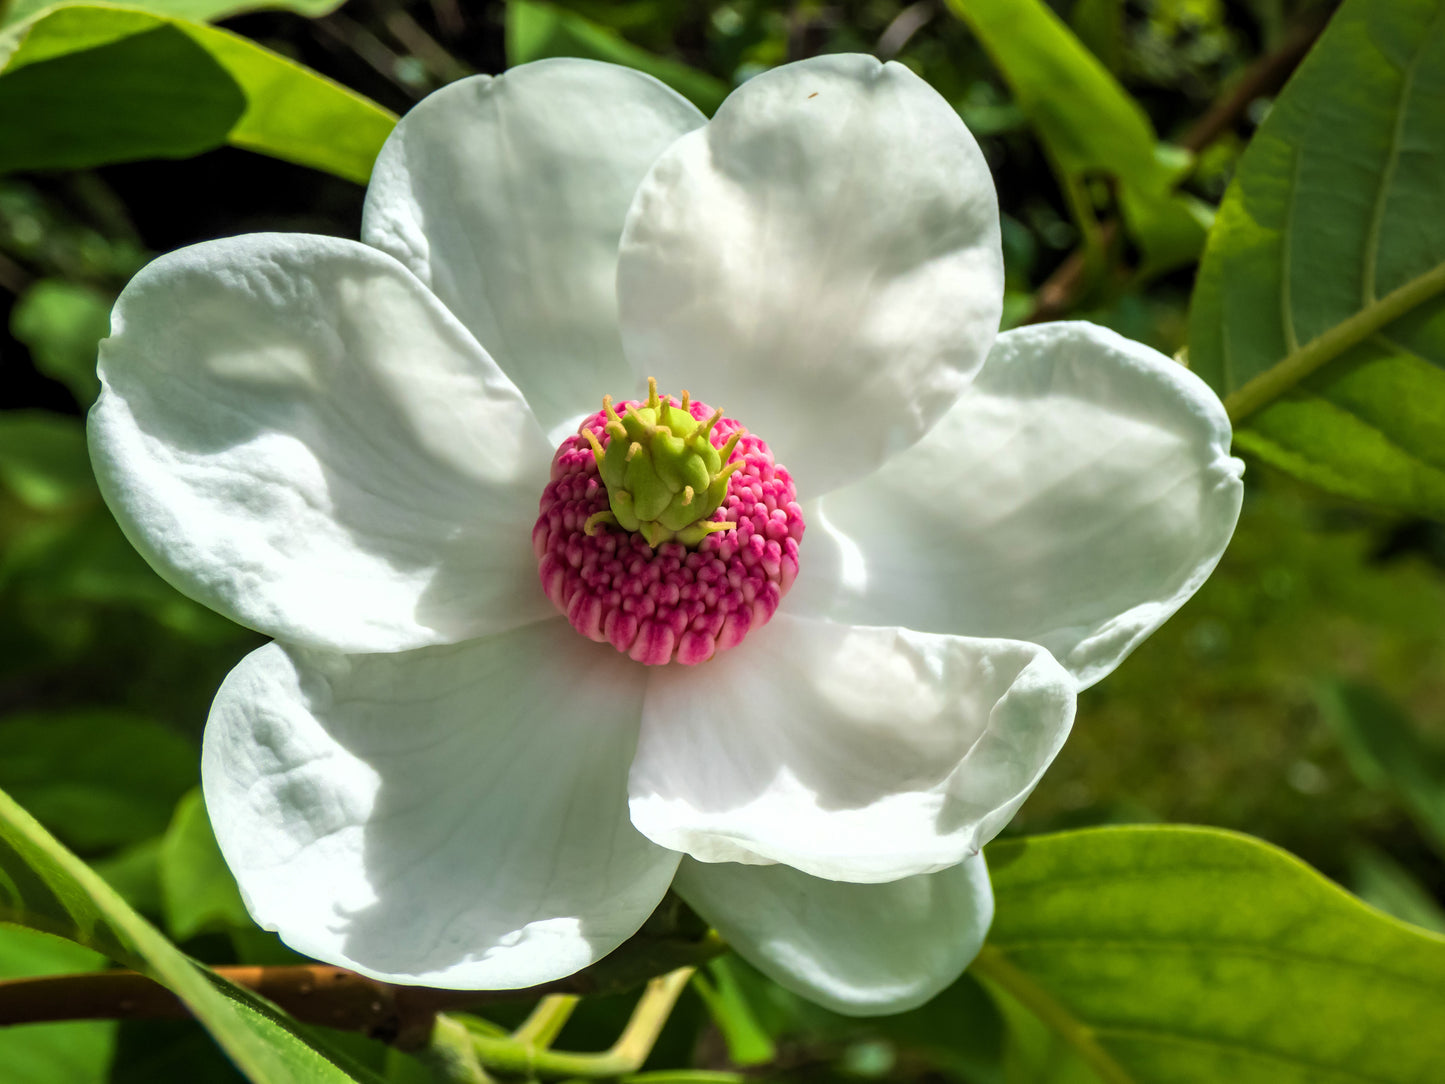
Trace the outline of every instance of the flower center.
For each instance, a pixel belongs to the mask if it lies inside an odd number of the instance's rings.
[[[542,584],[551,601],[583,636],[608,643],[643,664],[700,663],[740,642],[750,630],[766,624],[795,579],[804,524],[792,480],[765,443],[734,420],[683,393],[681,401],[659,396],[651,379],[646,401],[615,404],[610,399],[556,450],[532,538]]]

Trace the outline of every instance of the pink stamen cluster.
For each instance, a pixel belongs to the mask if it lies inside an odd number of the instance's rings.
[[[589,517],[610,507],[590,445],[581,435],[565,438],[555,454],[532,537],[544,591],[577,631],[650,666],[672,662],[695,665],[741,642],[750,630],[765,625],[796,578],[804,523],[792,479],[760,438],[744,433],[729,460],[744,463],[729,479],[728,497],[712,518],[734,522],[738,527],[709,534],[694,550],[670,541],[653,550],[639,534],[603,524],[589,536],[583,528]],[[720,449],[741,425],[725,416],[713,427],[709,440]],[[577,433],[589,428],[606,447],[606,416],[602,411],[585,420]],[[693,400],[689,410],[700,422],[714,414],[711,407]],[[617,404],[619,413],[639,403]]]

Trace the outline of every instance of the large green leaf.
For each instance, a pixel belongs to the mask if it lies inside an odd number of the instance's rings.
[[[114,1021],[77,1021],[19,1027],[0,1028],[0,1062],[6,1084],[100,1084],[108,1079],[118,1027]],[[0,979],[25,978],[96,970],[104,964],[104,958],[93,951],[51,935],[10,925],[0,925]]]
[[[176,993],[248,1078],[260,1084],[348,1084],[365,1078],[357,1069],[344,1067],[269,1005],[220,979],[185,956],[5,793],[0,792],[0,920],[59,934],[149,974]]]
[[[1193,298],[1190,325],[1190,364],[1222,395],[1235,420],[1238,445],[1328,490],[1445,518],[1445,180],[1445,0],[1347,0],[1275,104],[1242,159],[1211,235]]]
[[[1043,0],[946,0],[950,9],[968,24],[997,65],[1048,153],[1075,216],[1085,230],[1092,230],[1094,215],[1086,189],[1088,179],[1109,177],[1115,181],[1126,226],[1145,252],[1145,271],[1158,272],[1194,260],[1203,245],[1209,212],[1199,202],[1172,192],[1187,162],[1187,155],[1159,143],[1143,109]]]
[[[329,12],[340,6],[343,0],[142,0],[131,5],[153,13],[205,22],[215,21],[248,11],[271,9],[286,9],[310,16],[318,16]],[[0,0],[0,27],[23,21],[43,10],[58,6],[56,0],[14,0],[8,7]]]
[[[187,157],[228,143],[364,183],[395,118],[375,103],[249,40],[213,27],[128,8],[79,3],[50,9],[0,34],[0,156],[0,171],[83,168],[106,163],[158,157]]]
[[[1071,1056],[1107,1084],[1361,1084],[1424,1084],[1436,1080],[1445,1058],[1445,939],[1416,929],[1367,907],[1286,853],[1250,837],[1211,829],[1153,826],[1098,829],[996,843],[987,850],[997,901],[996,922],[975,973],[1073,1049]],[[1063,1079],[1083,1079],[1074,1068]]]
[[[596,24],[573,12],[565,11],[552,4],[520,0],[512,0],[506,6],[506,45],[509,65],[516,65],[547,57],[570,56],[599,60],[638,69],[670,86],[711,116],[730,89],[725,83],[686,65],[648,52],[626,41],[610,29]]]

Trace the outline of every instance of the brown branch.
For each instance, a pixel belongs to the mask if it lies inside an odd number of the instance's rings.
[[[437,1012],[479,1008],[499,1001],[532,999],[556,992],[583,995],[620,992],[680,966],[701,963],[725,950],[720,940],[713,935],[698,941],[659,941],[619,962],[606,959],[557,982],[518,990],[472,991],[396,985],[370,979],[339,967],[319,964],[276,966],[219,966],[214,973],[264,997],[301,1022],[357,1032],[410,1049],[427,1042]],[[185,1004],[165,987],[136,971],[112,971],[0,981],[0,1026],[85,1019],[172,1019],[190,1016]]]
[[[1317,12],[1313,17],[1295,26],[1276,49],[1256,60],[1232,86],[1228,94],[1218,100],[1178,139],[1178,145],[1196,154],[1233,128],[1257,99],[1274,94],[1280,90],[1322,32],[1328,20],[1328,15]]]
[[[1258,58],[1231,87],[1229,92],[1217,101],[1179,139],[1177,145],[1196,154],[1233,128],[1256,99],[1279,91],[1328,23],[1326,15],[1317,16],[1296,26],[1276,49]],[[1059,318],[1073,308],[1087,285],[1088,253],[1082,246],[1070,254],[1035,292],[1034,306],[1020,324],[1031,324]],[[1107,249],[1119,233],[1118,219],[1109,219],[1100,224],[1098,235],[1099,247]]]

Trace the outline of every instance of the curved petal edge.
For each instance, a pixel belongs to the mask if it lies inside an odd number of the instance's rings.
[[[206,728],[202,761],[203,791],[218,842],[255,920],[301,952],[388,982],[466,989],[520,989],[566,976],[604,956],[639,928],[669,887],[680,856],[646,841],[628,822],[625,787],[642,695],[639,667],[577,636],[561,618],[465,644],[390,655],[338,656],[269,644],[246,657],[221,685]]]

